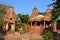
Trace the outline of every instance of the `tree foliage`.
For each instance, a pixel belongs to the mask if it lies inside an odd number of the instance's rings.
[[[51,40],[53,35],[49,30],[48,32],[43,35],[43,40]]]
[[[21,22],[26,23],[27,23],[29,16],[24,14],[18,14],[18,17]]]
[[[45,15],[45,12],[37,12],[41,15]]]
[[[23,30],[28,26],[28,22],[27,24],[29,16],[24,14],[19,14],[21,13],[17,14],[18,22],[18,27],[23,29]]]
[[[53,6],[52,13],[52,21],[56,21],[57,22],[57,26],[59,29],[60,22],[59,24],[60,20],[60,17],[59,19],[60,15],[60,0],[53,0],[53,4],[48,5],[51,6]]]

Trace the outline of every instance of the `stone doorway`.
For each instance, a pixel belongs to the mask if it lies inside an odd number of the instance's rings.
[[[8,26],[8,31],[10,31],[12,26],[12,23],[9,23]]]

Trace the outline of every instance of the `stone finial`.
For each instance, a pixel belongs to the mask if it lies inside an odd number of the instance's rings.
[[[35,6],[32,12],[31,17],[33,17],[37,15],[38,15],[38,10]]]

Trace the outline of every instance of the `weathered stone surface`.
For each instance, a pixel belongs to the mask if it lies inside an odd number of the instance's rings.
[[[14,32],[16,28],[16,24],[17,20],[16,15],[13,8],[11,7],[9,7],[6,12],[6,15],[4,17],[4,21],[3,30],[8,32],[9,31]]]
[[[35,6],[30,17],[32,18],[33,17],[37,15],[38,15],[38,11],[36,7]]]
[[[28,29],[27,27],[27,32],[32,34],[35,35],[42,35],[43,34],[43,30],[46,28],[48,28],[52,26],[48,26],[52,23],[50,21],[52,16],[51,12],[52,11],[48,8],[45,15],[38,15],[38,11],[36,7],[33,9],[33,10],[31,15],[28,21],[29,25]]]

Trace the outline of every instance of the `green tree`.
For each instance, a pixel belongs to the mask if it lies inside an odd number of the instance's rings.
[[[18,18],[19,18],[21,22],[26,23],[27,23],[29,16],[24,14],[18,14]]]
[[[53,6],[52,13],[52,21],[56,21],[57,23],[57,28],[59,28],[60,22],[59,24],[60,20],[59,18],[60,16],[60,0],[53,0],[53,4],[47,5],[49,6]]]
[[[51,40],[53,35],[49,30],[48,32],[43,35],[43,40]]]
[[[45,12],[37,12],[40,13],[38,14],[45,15]]]
[[[17,14],[18,22],[17,26],[18,24],[18,28],[22,28],[22,30],[25,30],[28,25],[28,22],[27,24],[29,16],[24,14],[19,14],[21,13]]]

